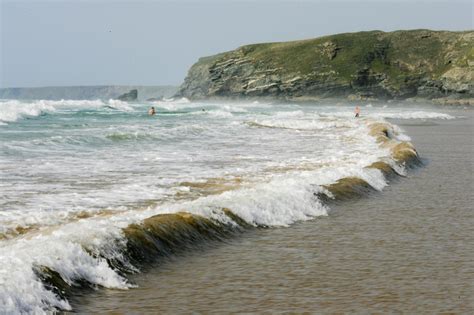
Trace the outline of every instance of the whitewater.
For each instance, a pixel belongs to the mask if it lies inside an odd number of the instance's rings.
[[[402,129],[387,120],[392,119],[428,122],[457,118],[431,107],[411,109],[396,103],[363,105],[361,119],[353,118],[353,104],[293,104],[262,102],[191,102],[186,99],[170,100],[147,103],[130,103],[113,100],[79,101],[72,100],[52,101],[0,100],[0,309],[0,313],[42,313],[57,310],[71,310],[67,296],[46,280],[47,275],[58,275],[65,286],[79,286],[85,282],[92,287],[102,287],[127,290],[135,286],[127,278],[127,273],[140,272],[140,264],[130,257],[130,226],[158,215],[178,214],[172,220],[191,220],[182,213],[192,214],[194,220],[208,220],[202,226],[219,229],[223,226],[231,228],[247,225],[253,227],[287,227],[296,222],[327,215],[331,207],[322,196],[335,197],[329,187],[346,178],[359,178],[376,190],[381,190],[391,182],[382,170],[371,166],[378,162],[387,164],[399,175],[404,176],[407,166],[403,161],[394,158],[392,146],[382,144],[374,132],[374,126],[385,126],[387,137],[395,143],[409,142],[410,138]],[[147,116],[149,106],[155,106],[157,116]]]

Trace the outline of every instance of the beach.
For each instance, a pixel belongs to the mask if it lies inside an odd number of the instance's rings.
[[[0,315],[36,314],[474,314],[474,40],[472,1],[353,1],[306,0],[252,1],[65,1],[7,0],[1,2],[0,101]]]

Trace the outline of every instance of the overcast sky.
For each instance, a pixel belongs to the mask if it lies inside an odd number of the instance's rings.
[[[37,1],[29,0],[1,0],[0,87],[87,85],[107,85],[111,84],[130,85],[177,85],[181,83],[188,69],[199,57],[233,49],[249,43],[292,40],[310,38],[337,33],[376,29],[386,31],[405,29],[427,28],[438,30],[468,30],[473,28],[473,3],[469,0],[425,1],[392,1],[388,0],[368,1],[308,1],[232,1],[190,0],[162,1],[62,0]]]

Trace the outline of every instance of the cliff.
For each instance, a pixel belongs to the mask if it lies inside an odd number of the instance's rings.
[[[208,57],[202,58],[191,67],[185,80],[176,95],[192,99],[215,98],[245,98],[266,97],[288,99],[315,99],[329,97],[400,99],[415,97],[430,98],[448,97],[459,98],[472,98],[474,94],[473,88],[474,70],[474,31],[456,32],[419,30],[388,32],[376,31],[340,34],[313,39],[288,42],[258,44],[243,46],[235,50]]]

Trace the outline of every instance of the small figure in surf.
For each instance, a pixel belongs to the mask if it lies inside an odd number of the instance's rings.
[[[361,107],[357,106],[355,108],[355,116],[357,119],[360,115],[360,108]]]
[[[151,107],[148,111],[148,115],[150,115],[151,116],[156,114],[155,108],[153,107]]]

